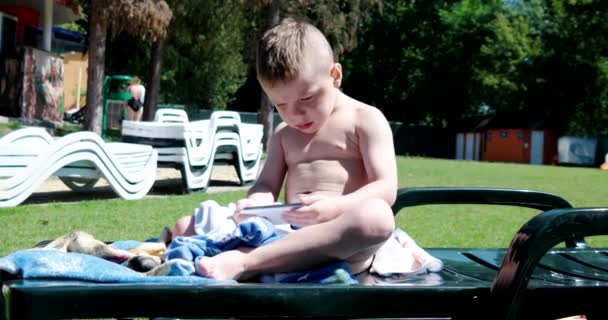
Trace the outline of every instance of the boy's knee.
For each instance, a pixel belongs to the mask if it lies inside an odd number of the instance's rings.
[[[384,201],[380,199],[371,199],[358,207],[354,215],[354,224],[355,232],[359,233],[364,237],[374,242],[382,242],[389,238],[395,228],[395,223],[393,213],[391,207]]]
[[[177,236],[187,236],[192,235],[194,230],[192,224],[192,216],[186,216],[177,220],[172,230],[173,239]]]

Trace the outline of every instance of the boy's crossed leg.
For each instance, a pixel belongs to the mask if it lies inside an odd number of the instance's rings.
[[[292,272],[306,270],[336,260],[346,260],[350,265],[351,272],[355,274],[366,270],[372,262],[373,256],[379,247],[388,239],[394,230],[395,225],[392,211],[386,202],[378,199],[373,199],[354,207],[353,211],[347,212],[328,222],[305,227],[267,245],[256,248],[244,248],[224,252],[213,257],[203,258],[198,261],[197,270],[200,275],[215,279],[246,279],[262,273]]]

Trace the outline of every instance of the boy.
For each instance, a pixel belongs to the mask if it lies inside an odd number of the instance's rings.
[[[337,260],[347,260],[353,274],[367,270],[371,265],[376,250],[389,238],[395,227],[391,206],[395,200],[397,185],[396,166],[391,129],[379,110],[348,97],[339,90],[342,78],[341,64],[334,62],[332,49],[324,36],[317,28],[306,22],[288,18],[266,32],[258,44],[257,63],[257,77],[263,89],[276,107],[284,122],[278,125],[271,140],[265,165],[254,186],[249,190],[247,198],[238,201],[235,215],[236,221],[245,218],[240,212],[244,207],[274,204],[285,181],[285,202],[302,202],[303,206],[283,213],[283,220],[303,228],[265,246],[228,251],[212,257],[205,257],[198,261],[197,270],[200,275],[216,279],[244,279],[263,273],[290,272],[304,270]],[[174,229],[174,235],[193,235],[192,218],[185,217],[178,221]]]

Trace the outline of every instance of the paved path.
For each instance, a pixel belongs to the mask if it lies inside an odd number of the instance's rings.
[[[109,186],[103,178],[99,180],[95,187],[94,191],[84,194],[73,192],[56,177],[51,177],[43,183],[39,189],[23,202],[23,204],[41,204],[53,202],[76,202],[84,200],[103,199],[109,199],[120,198]],[[160,197],[170,195],[186,194],[182,184],[181,175],[179,171],[174,169],[158,168],[156,181],[153,187],[146,197]],[[236,172],[233,166],[223,165],[216,165],[213,169],[209,188],[206,191],[206,193],[214,193],[235,190],[246,190],[248,186],[241,186]]]

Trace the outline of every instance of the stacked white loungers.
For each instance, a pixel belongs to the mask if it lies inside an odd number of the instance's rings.
[[[102,175],[117,194],[125,199],[139,199],[146,195],[154,183],[156,175],[157,153],[149,146],[118,142],[106,143],[94,132],[76,132],[57,139],[52,138],[43,128],[30,127],[11,132],[0,138],[0,207],[16,206],[29,197],[51,174],[60,177],[63,182],[73,190],[84,192],[89,191]]]
[[[262,145],[263,125],[242,123],[238,112],[224,111],[216,111],[212,113],[210,119],[190,122],[186,113],[182,110],[170,109],[159,109],[155,115],[155,122],[144,122],[122,121],[122,133],[123,141],[152,145],[158,152],[158,166],[173,167],[181,170],[183,182],[186,190],[204,190],[208,187],[213,165],[218,161],[234,165],[242,185],[253,181],[257,178],[262,152]]]

